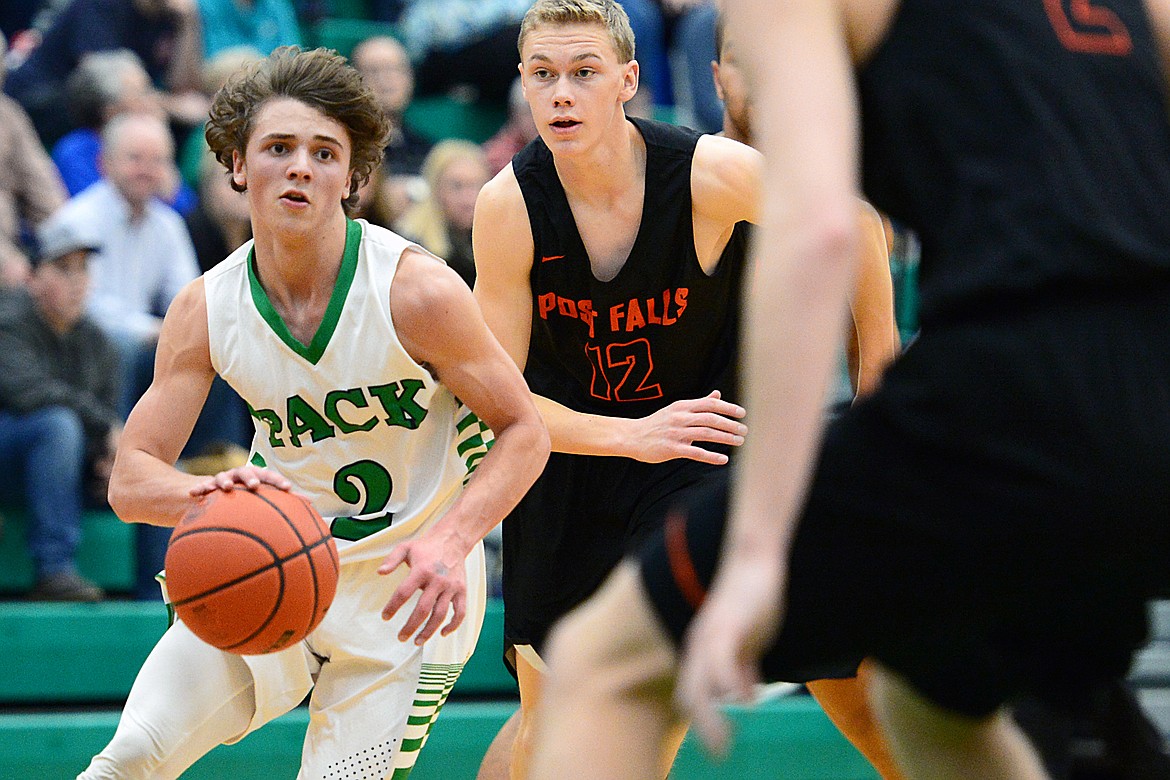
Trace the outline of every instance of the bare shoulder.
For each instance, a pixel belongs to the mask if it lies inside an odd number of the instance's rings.
[[[845,35],[853,59],[857,62],[865,62],[871,57],[885,37],[894,18],[899,4],[898,0],[839,0]]]
[[[756,150],[737,141],[720,136],[704,135],[698,140],[692,164],[692,198],[696,211],[718,217],[720,222],[757,221],[757,216],[764,161],[762,155]]]
[[[211,362],[208,323],[208,311],[203,276],[185,285],[169,306],[160,332],[156,354],[156,376],[182,372],[193,372],[207,374],[213,371]]]
[[[511,164],[509,164],[481,188],[476,205],[476,223],[481,222],[481,212],[484,218],[491,217],[504,217],[518,215],[527,215],[523,195]],[[483,224],[484,229],[495,227],[495,222]]]
[[[478,316],[478,308],[466,283],[442,261],[425,251],[409,248],[402,253],[390,292],[390,307],[396,333],[409,354],[420,364],[432,361],[435,344],[456,337],[467,318],[473,314]]]
[[[164,339],[181,342],[187,341],[208,344],[208,310],[205,291],[204,278],[200,276],[183,287],[168,308],[160,335],[160,344]]]
[[[868,221],[873,221],[881,223],[882,217],[879,211],[867,200],[861,197],[856,197],[856,201],[861,219]]]
[[[693,177],[734,186],[759,175],[763,165],[763,156],[755,149],[742,143],[726,137],[714,135],[704,135],[698,140],[692,165]]]
[[[1145,3],[1161,58],[1163,72],[1170,78],[1170,0],[1147,0]]]
[[[489,280],[498,271],[505,269],[519,269],[531,263],[534,241],[524,197],[511,165],[508,165],[481,189],[476,202],[473,224],[473,245],[478,275],[482,277],[486,270]]]

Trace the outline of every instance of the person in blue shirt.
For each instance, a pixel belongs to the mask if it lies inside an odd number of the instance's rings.
[[[198,10],[203,30],[203,54],[207,60],[224,50],[242,46],[250,46],[265,56],[278,47],[286,45],[301,45],[302,41],[294,8],[289,0],[198,0]]]

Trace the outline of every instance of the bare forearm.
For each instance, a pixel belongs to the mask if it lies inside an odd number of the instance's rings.
[[[574,411],[563,405],[542,396],[534,396],[535,403],[548,428],[553,452],[601,456],[621,456],[634,457],[631,441],[634,437],[633,428],[637,422],[631,419],[588,414]]]
[[[805,495],[823,425],[823,399],[844,329],[843,309],[852,291],[860,242],[857,208],[857,119],[849,57],[832,4],[806,0],[777,4],[759,0],[742,0],[728,17],[759,84],[757,124],[766,165],[764,213],[754,250],[745,327],[745,405],[752,415],[751,426],[768,432],[768,438],[748,441],[740,463],[732,510],[732,545],[734,554],[775,556],[779,561],[791,539]],[[783,456],[778,458],[768,442],[783,442]]]
[[[894,311],[893,288],[883,222],[877,212],[864,203],[861,214],[862,248],[855,293],[851,306],[856,354],[856,394],[865,395],[876,389],[886,368],[901,349]]]
[[[189,491],[201,481],[200,477],[186,474],[157,458],[141,450],[123,448],[117,454],[110,480],[109,499],[111,506],[123,522],[172,527],[199,501]]]
[[[798,264],[767,279],[757,276],[749,300],[749,323],[759,323],[746,343],[746,405],[752,427],[770,432],[769,438],[747,437],[737,476],[737,511],[733,513],[733,546],[762,553],[783,551],[795,522],[820,439],[825,394],[835,365],[836,348],[844,334],[839,302],[847,296],[851,273],[839,258],[837,272],[821,276],[820,284],[810,284]],[[784,442],[784,457],[776,457],[775,440]]]
[[[543,469],[549,454],[549,434],[538,419],[531,422],[515,423],[497,433],[493,446],[480,463],[457,502],[428,533],[449,537],[462,558],[512,510],[532,485]]]

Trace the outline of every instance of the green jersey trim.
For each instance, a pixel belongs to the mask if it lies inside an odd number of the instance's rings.
[[[293,336],[270,301],[256,273],[254,248],[249,251],[247,266],[251,295],[258,312],[276,335],[294,352],[313,365],[319,361],[337,327],[347,296],[356,274],[361,234],[361,227],[357,222],[347,219],[345,247],[336,283],[323,318],[310,344],[306,346]]]

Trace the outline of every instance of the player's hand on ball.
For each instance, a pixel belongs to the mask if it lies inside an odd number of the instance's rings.
[[[464,562],[466,555],[452,550],[458,545],[448,544],[442,537],[425,537],[399,543],[378,569],[379,574],[388,575],[404,563],[409,567],[409,573],[395,591],[382,613],[383,620],[390,620],[415,592],[419,592],[419,599],[413,611],[398,633],[398,640],[405,642],[417,631],[414,641],[416,645],[421,645],[437,632],[451,608],[454,612],[441,632],[444,637],[458,628],[466,614],[466,586]]]
[[[223,471],[205,479],[190,489],[190,495],[197,498],[211,493],[217,490],[228,491],[238,488],[255,490],[264,484],[286,491],[291,490],[292,484],[287,478],[274,471],[249,464]]]
[[[656,463],[674,459],[688,459],[718,465],[728,462],[727,455],[697,446],[698,441],[737,447],[743,443],[748,427],[738,420],[745,415],[745,410],[738,405],[722,400],[720,391],[714,391],[702,398],[676,401],[648,416],[637,420],[637,432],[632,441],[633,452],[629,456],[644,462]]]

